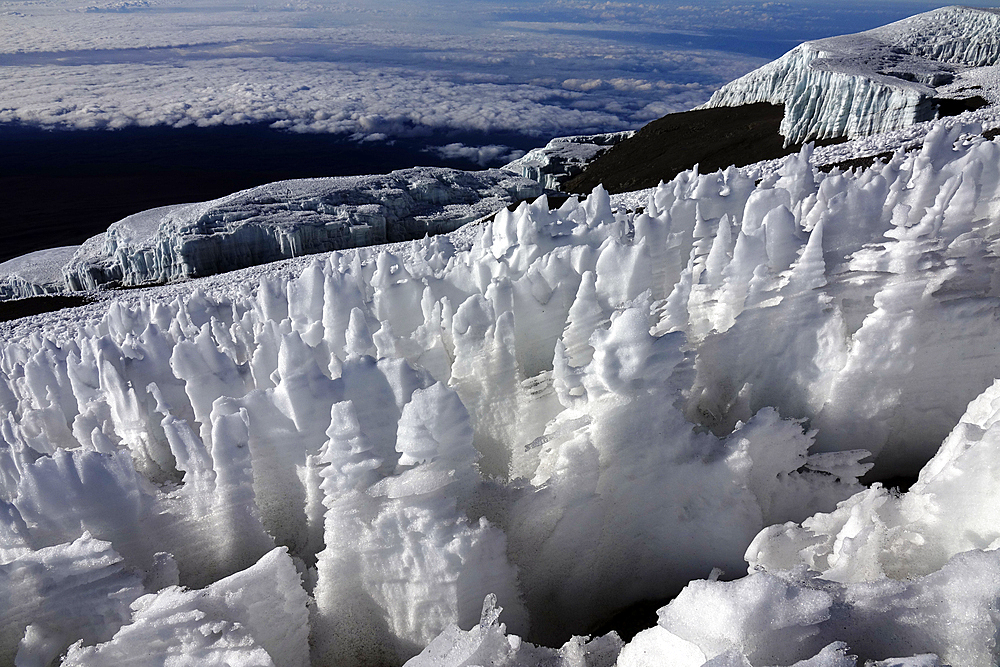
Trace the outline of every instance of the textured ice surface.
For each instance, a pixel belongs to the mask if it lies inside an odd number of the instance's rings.
[[[107,283],[133,285],[203,276],[285,258],[332,250],[410,239],[449,231],[520,200],[539,196],[542,188],[536,183],[500,170],[465,172],[441,168],[416,168],[379,176],[346,177],[284,181],[261,186],[208,202],[163,207],[138,213],[111,225],[108,231],[85,242],[70,259],[66,249],[20,258],[0,265],[0,275],[9,274],[0,285],[0,299],[54,291],[92,289]],[[55,278],[52,263],[62,261],[62,277]]]
[[[436,638],[419,654],[405,663],[406,667],[471,667],[479,665],[489,665],[497,667],[534,667],[541,664],[557,667],[613,667],[623,644],[614,632],[597,638],[574,636],[558,649],[536,646],[513,634],[508,634],[506,625],[499,620],[503,609],[496,606],[495,596],[491,595],[485,599],[479,623],[466,632],[456,626],[449,627]]]
[[[935,97],[966,98],[978,95],[996,96],[996,91],[985,90],[970,81],[977,78],[976,68],[991,68],[1000,58],[1000,14],[995,10],[952,6],[938,9],[862,33],[805,42],[782,57],[720,88],[705,106],[736,106],[760,101],[785,105],[785,114],[780,131],[789,143],[836,137],[854,138],[897,129],[937,117]]]
[[[0,263],[0,300],[6,300],[58,293],[64,291],[62,267],[73,257],[79,246],[65,246],[34,252]]]
[[[307,595],[301,586],[299,573],[283,549],[274,549],[251,567],[199,590],[185,590],[177,586],[171,586],[133,601],[131,619],[108,641],[85,647],[83,639],[71,646],[61,665],[97,666],[230,665],[269,667],[304,667],[309,664]]]
[[[526,155],[505,165],[504,169],[539,182],[546,189],[558,190],[564,181],[579,173],[592,161],[604,153],[616,144],[632,136],[633,131],[606,134],[558,137],[551,140],[546,146],[529,151]]]
[[[765,177],[733,169],[706,175],[690,170],[647,194],[641,211],[615,210],[603,189],[550,210],[545,198],[450,234],[392,246],[329,253],[120,296],[88,309],[4,325],[0,371],[0,568],[34,568],[35,575],[3,580],[21,607],[5,618],[1,660],[46,661],[72,646],[66,660],[115,662],[142,642],[168,656],[207,655],[248,664],[301,664],[305,635],[311,664],[484,664],[608,665],[619,651],[615,636],[579,640],[619,608],[684,592],[620,654],[621,665],[791,665],[836,667],[903,656],[912,666],[995,662],[993,607],[999,593],[991,445],[1000,364],[995,244],[1000,236],[1000,147],[959,124],[939,124],[920,148],[863,171],[821,173],[811,166],[808,148]],[[903,498],[856,483],[870,451],[878,475],[914,474],[929,459],[917,485]],[[84,560],[92,588],[58,584],[80,569]]]
[[[867,664],[866,660],[885,660],[884,665],[939,665],[986,666],[996,664],[994,604],[1000,588],[1000,552],[974,550],[957,555],[933,573],[901,580],[883,579],[854,583],[833,582],[805,569],[775,573],[759,571],[736,581],[693,581],[675,600],[659,611],[659,625],[638,635],[622,652],[619,666],[658,665],[682,667],[723,664],[744,665],[808,665],[818,667],[848,667]],[[907,656],[908,660],[887,660]]]

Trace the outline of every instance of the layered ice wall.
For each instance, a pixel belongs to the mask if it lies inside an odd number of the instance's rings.
[[[77,252],[79,246],[65,246],[31,253],[0,263],[0,300],[6,300],[59,293],[65,290],[62,268]]]
[[[562,183],[582,171],[592,161],[620,142],[634,135],[633,131],[613,133],[557,137],[548,142],[546,146],[532,150],[523,156],[509,163],[502,168],[539,182],[546,189],[559,190]]]
[[[788,143],[840,137],[854,138],[892,130],[935,118],[939,111],[939,97],[968,98],[976,94],[987,94],[978,85],[973,93],[960,86],[947,87],[972,69],[995,65],[1000,59],[1000,14],[995,10],[960,7],[945,7],[865,32],[803,43],[777,60],[721,87],[704,106],[735,106],[759,102],[785,105],[785,112],[780,131]]]
[[[105,233],[88,240],[62,268],[64,288],[71,290],[93,289],[106,284],[135,285],[202,276],[301,255],[409,239],[450,231],[517,201],[538,196],[542,188],[536,183],[500,170],[469,172],[440,168],[414,168],[385,175],[297,180],[269,184],[208,202],[163,207],[136,214],[113,224]],[[29,296],[42,290],[50,291],[52,287],[11,277],[0,296]]]
[[[877,74],[842,70],[830,61],[832,54],[824,50],[816,43],[807,42],[800,45],[779,59],[721,88],[704,106],[737,106],[759,102],[785,105],[785,113],[779,130],[788,143],[800,143],[811,140],[844,137],[854,138],[891,130],[935,118],[936,110],[931,101],[933,89],[926,85]]]
[[[930,134],[922,150],[860,172],[819,174],[803,152],[758,183],[756,172],[685,173],[651,192],[642,212],[615,210],[603,190],[550,211],[545,197],[470,229],[385,250],[367,248],[192,283],[192,289],[120,297],[98,313],[10,327],[0,355],[0,566],[0,595],[16,603],[0,612],[0,661],[43,664],[65,652],[67,664],[162,664],[167,656],[196,656],[258,665],[397,664],[419,653],[418,664],[525,664],[606,665],[614,661],[618,639],[571,640],[637,600],[670,598],[694,578],[744,575],[749,544],[752,566],[769,569],[738,581],[693,583],[664,614],[663,626],[620,655],[624,664],[698,664],[785,664],[819,656],[813,665],[847,665],[849,650],[880,659],[904,652],[906,631],[934,637],[912,645],[950,659],[971,650],[969,665],[996,659],[988,584],[957,598],[948,587],[989,566],[996,523],[987,511],[944,527],[950,512],[988,499],[983,466],[961,455],[988,440],[991,398],[980,399],[929,469],[903,522],[884,490],[864,491],[855,480],[871,466],[883,477],[915,472],[954,427],[969,403],[1000,376],[996,240],[1000,237],[1000,145],[941,127]],[[957,633],[941,629],[959,607],[973,620]],[[895,610],[927,609],[910,627]],[[799,563],[834,577],[813,583]],[[925,579],[868,585],[883,575]],[[778,620],[753,625],[766,612]]]

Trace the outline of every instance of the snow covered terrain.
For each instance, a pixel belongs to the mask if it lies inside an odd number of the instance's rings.
[[[820,171],[812,147],[779,161],[705,174],[692,169],[651,190],[611,197],[601,188],[552,209],[544,196],[439,236],[297,257],[155,288],[103,294],[91,305],[0,325],[0,663],[20,665],[334,665],[638,667],[922,667],[995,665],[1000,661],[1000,499],[1000,141],[983,137],[984,110],[842,144],[835,155],[854,157],[894,148],[888,158],[863,169]],[[348,190],[330,190],[332,180],[281,183],[204,204],[154,210],[122,222],[106,266],[177,267],[151,240],[197,220],[196,235],[256,216],[268,221],[327,216],[322,224],[361,220],[367,233],[408,188],[447,208],[446,171],[421,170],[388,188],[386,177],[356,180]],[[664,601],[657,622],[626,641],[613,632],[591,637],[616,612],[648,600]],[[27,256],[4,266],[42,285],[58,263]],[[486,172],[498,202],[525,183],[509,173]],[[315,233],[284,222],[267,227],[292,247]],[[328,201],[331,192],[392,195],[375,201]],[[916,478],[906,492],[860,480]],[[462,200],[460,214],[472,219],[485,204]]]
[[[861,33],[802,43],[784,56],[720,88],[704,106],[736,106],[756,102],[769,102],[786,106],[781,132],[789,143],[839,137],[853,138],[894,130],[938,117],[942,100],[965,100],[981,96],[983,102],[997,103],[996,67],[1000,58],[1000,10],[952,6],[945,7]]]
[[[3,586],[8,605],[0,617],[1,659],[41,665],[65,653],[63,664],[161,664],[169,656],[265,665],[390,664],[495,664],[671,664],[832,665],[932,653],[949,664],[985,665],[996,659],[990,601],[997,597],[990,448],[1000,339],[994,246],[1000,235],[1000,145],[941,125],[920,149],[861,172],[818,173],[805,154],[789,157],[774,174],[687,172],[649,194],[643,212],[616,210],[602,190],[550,211],[545,198],[449,235],[381,248],[347,250],[119,296],[102,304],[7,325],[0,361]],[[624,646],[615,636],[568,640],[636,601],[669,597],[684,589],[655,626]],[[902,496],[856,483],[869,466],[882,478],[914,473],[928,460],[917,486]]]
[[[286,258],[333,250],[423,237],[449,231],[488,215],[505,206],[541,194],[539,183],[498,170],[469,172],[440,168],[414,168],[385,175],[280,181],[211,201],[152,209],[125,218],[77,248],[67,247],[41,251],[0,264],[0,299],[21,298],[38,294],[94,289],[107,285],[140,285],[202,276]]]

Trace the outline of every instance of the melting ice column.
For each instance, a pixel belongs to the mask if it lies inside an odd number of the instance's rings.
[[[329,440],[322,454],[326,549],[318,555],[314,638],[318,649],[348,665],[400,660],[415,655],[451,623],[470,628],[478,621],[483,599],[490,592],[507,601],[510,622],[524,628],[526,621],[519,599],[515,571],[507,562],[504,533],[482,520],[471,524],[463,510],[479,482],[469,414],[454,391],[439,383],[415,391],[400,416],[397,445],[400,460],[393,474],[372,484],[382,464],[366,442],[350,403],[334,404]]]
[[[874,299],[874,307],[853,337],[850,354],[829,391],[828,401],[814,422],[820,446],[830,450],[858,444],[872,450],[882,476],[913,475],[929,459],[967,404],[1000,374],[1000,360],[997,356],[995,257],[989,246],[995,244],[998,175],[996,166],[1000,147],[991,141],[962,145],[959,128],[938,127],[929,134],[921,151],[913,157],[898,156],[881,170],[892,183],[893,198],[886,211],[893,223],[883,247],[872,245],[854,254],[849,265],[854,271],[878,272],[886,277]]]

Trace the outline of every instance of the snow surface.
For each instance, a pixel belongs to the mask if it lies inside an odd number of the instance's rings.
[[[340,251],[107,298],[101,304],[4,325],[0,366],[0,586],[11,605],[0,617],[0,660],[42,665],[65,652],[64,664],[197,664],[300,664],[529,665],[851,665],[903,656],[907,665],[996,663],[994,602],[1000,594],[992,446],[1000,374],[996,243],[1000,237],[1000,145],[941,122],[920,148],[863,171],[819,173],[806,149],[765,177],[735,169],[709,174],[688,171],[648,193],[642,211],[617,209],[603,189],[550,211],[545,198],[446,235],[396,245]],[[617,608],[678,593],[653,626],[623,647],[617,636],[579,639]],[[872,466],[883,478],[914,473],[929,460],[913,490],[903,496],[856,482]]]
[[[33,252],[0,263],[0,300],[2,300],[57,293],[64,291],[62,268],[73,256],[79,248],[78,246],[65,246]]]
[[[1000,57],[1000,11],[954,6],[941,8],[865,32],[805,42],[774,61],[726,85],[714,94],[705,107],[742,105],[761,101],[786,106],[780,131],[789,143],[840,137],[855,138],[898,129],[937,117],[936,97],[961,99],[984,94],[995,104],[998,87],[982,88],[978,68],[988,68],[991,74]]]
[[[442,168],[413,168],[384,175],[293,180],[271,183],[207,202],[162,207],[137,213],[111,225],[108,230],[76,247],[41,251],[0,264],[0,275],[8,273],[0,284],[0,300],[72,290],[92,290],[105,285],[141,285],[203,276],[285,258],[338,249],[384,243],[451,231],[508,205],[541,194],[539,183],[499,170],[468,172]]]
[[[19,665],[336,665],[636,667],[923,667],[996,665],[1000,588],[1000,463],[1000,273],[1000,143],[981,136],[996,114],[982,110],[712,175],[691,170],[651,190],[611,197],[601,189],[551,210],[545,197],[434,238],[299,257],[163,287],[102,296],[97,304],[0,325],[0,660]],[[118,224],[114,254],[122,266],[172,266],[150,247],[178,221],[205,220],[242,239],[250,214],[297,240],[296,215],[328,215],[324,181],[285,182],[211,202],[149,211]],[[640,601],[669,599],[655,624],[626,643],[614,633],[585,637],[617,611]],[[58,263],[28,256],[4,267],[42,285]],[[424,170],[398,186],[440,201],[440,181]],[[890,151],[869,168],[823,173],[815,166]],[[907,493],[857,481],[868,472],[881,479],[918,476]],[[386,192],[359,178],[343,184],[347,193]],[[993,68],[959,72],[992,86]],[[964,49],[917,54],[973,60]],[[905,44],[909,23],[881,31]],[[372,203],[351,201],[358,220]]]

